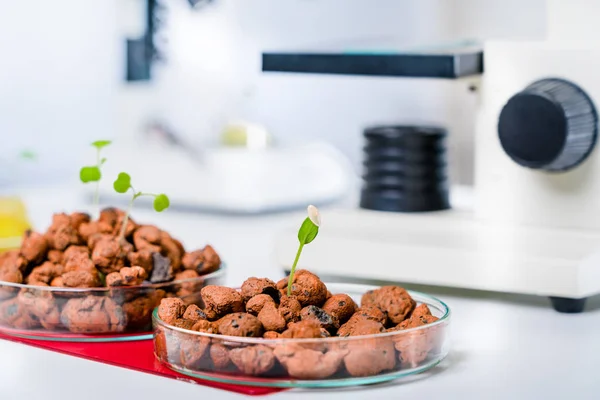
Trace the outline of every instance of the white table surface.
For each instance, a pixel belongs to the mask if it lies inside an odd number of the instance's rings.
[[[327,390],[292,390],[269,396],[278,399],[432,399],[600,399],[600,375],[596,361],[600,355],[600,299],[591,299],[584,314],[565,315],[554,312],[546,299],[531,297],[431,288],[426,289],[445,300],[453,310],[451,354],[438,367],[413,379],[359,388]],[[134,398],[140,400],[209,398],[236,399],[244,396],[101,364],[5,341],[0,341],[0,400],[74,399],[97,400]],[[229,267],[228,284],[238,285],[249,275],[279,278],[284,274],[273,262],[271,242],[280,227],[300,221],[303,213],[262,216],[225,216],[184,214],[170,211],[157,215],[147,211],[137,211],[133,217],[140,221],[151,221],[165,229],[177,233],[187,247],[200,246],[206,242],[212,243],[227,261]],[[24,192],[31,218],[36,227],[45,228],[53,211],[59,209],[72,210],[83,206],[70,190],[33,190]]]

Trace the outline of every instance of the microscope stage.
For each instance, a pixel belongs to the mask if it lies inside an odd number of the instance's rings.
[[[355,209],[323,212],[323,224],[318,239],[304,248],[298,268],[307,268],[322,276],[367,279],[419,284],[577,299],[600,293],[600,231],[561,229],[546,229],[537,227],[507,226],[476,220],[470,210],[452,210],[428,213],[392,213]],[[289,269],[297,248],[297,230],[288,230],[276,238],[276,255],[278,263]]]

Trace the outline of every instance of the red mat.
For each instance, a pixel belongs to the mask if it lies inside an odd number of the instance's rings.
[[[173,379],[180,379],[186,382],[253,396],[266,395],[279,392],[286,389],[267,388],[244,386],[201,380],[182,375],[171,370],[159,363],[156,359],[153,352],[153,340],[146,340],[123,342],[93,343],[41,341],[5,335],[0,330],[0,339],[7,340],[60,353],[120,367]]]

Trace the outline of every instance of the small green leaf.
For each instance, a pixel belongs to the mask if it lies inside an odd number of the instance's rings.
[[[102,158],[100,161],[100,165],[102,165],[108,160],[106,158]]]
[[[299,230],[298,234],[298,238],[301,244],[306,244],[311,243],[316,237],[320,228],[317,226],[307,217],[302,224]]]
[[[131,180],[130,176],[126,173],[124,172],[120,172],[116,180],[114,181],[113,186],[116,192],[120,193],[124,193],[128,191],[131,186]]]
[[[161,212],[166,209],[170,206],[170,202],[168,197],[164,194],[160,194],[155,197],[153,204],[154,209],[158,212]]]
[[[35,153],[33,151],[27,150],[23,150],[20,154],[20,158],[30,160],[34,160],[37,158]]]
[[[92,146],[97,147],[95,148],[100,149],[109,145],[113,142],[109,140],[100,140],[92,143]]]
[[[83,183],[94,182],[100,181],[101,177],[101,173],[99,168],[96,166],[85,166],[87,167],[82,167],[80,171],[80,179]]]

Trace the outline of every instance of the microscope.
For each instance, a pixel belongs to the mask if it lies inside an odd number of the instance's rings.
[[[471,204],[462,208],[453,204],[430,211],[410,212],[390,212],[363,208],[334,210],[325,213],[318,243],[305,251],[301,265],[327,277],[385,281],[533,295],[548,297],[557,312],[576,313],[583,311],[586,298],[600,293],[600,150],[597,144],[600,83],[596,72],[600,66],[600,45],[594,41],[600,2],[549,0],[547,4],[547,39],[539,42],[505,41],[488,41],[483,44],[484,71],[481,76],[480,107],[475,122],[475,170]],[[290,230],[276,239],[276,260],[285,268],[289,268],[289,255],[294,253],[294,232]]]

